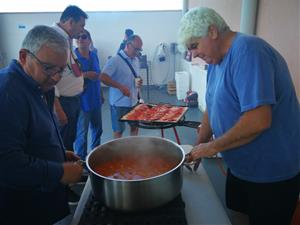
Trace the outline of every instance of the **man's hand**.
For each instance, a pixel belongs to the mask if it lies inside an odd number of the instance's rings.
[[[83,73],[84,78],[87,78],[91,80],[95,80],[99,79],[99,74],[97,72],[93,71],[88,71]]]
[[[61,126],[66,125],[68,123],[68,119],[61,105],[58,97],[55,97],[54,106],[55,111],[59,122]]]
[[[64,164],[63,162],[63,167],[64,171],[63,176],[61,179],[61,183],[65,184],[69,184],[78,182],[81,178],[83,171],[83,167],[79,164],[81,163],[73,162],[65,162]]]
[[[123,85],[118,89],[122,92],[122,94],[128,97],[130,97],[130,91],[128,87]]]
[[[59,122],[61,126],[66,125],[68,123],[68,119],[64,111],[62,110],[58,110],[57,112],[56,110],[57,117]]]
[[[143,83],[143,81],[141,77],[136,77],[135,80],[135,85],[137,88],[141,88],[141,87]]]
[[[212,142],[207,142],[209,143],[202,143],[198,145],[195,146],[189,154],[189,158],[186,160],[191,161],[196,161],[198,159],[205,157],[209,157],[215,155],[217,153],[215,149],[213,147]]]
[[[66,154],[67,161],[74,162],[78,161],[79,159],[80,161],[80,157],[75,154],[74,152],[68,150],[65,152]]]

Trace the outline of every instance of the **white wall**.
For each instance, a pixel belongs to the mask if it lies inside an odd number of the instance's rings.
[[[142,37],[144,44],[143,48],[145,53],[153,66],[150,70],[154,83],[161,82],[169,71],[169,80],[172,79],[174,69],[168,64],[174,60],[170,59],[163,63],[156,63],[155,53],[158,45],[162,42],[168,44],[167,46],[172,42],[176,42],[178,28],[180,19],[182,15],[182,11],[152,11],[148,12],[102,12],[88,13],[89,18],[86,22],[86,27],[91,33],[95,46],[98,50],[102,67],[106,61],[108,56],[115,54],[124,35],[124,30],[129,27]],[[59,20],[60,13],[23,13],[19,14],[0,14],[0,53],[4,56],[5,63],[9,62],[12,58],[17,58],[19,49],[22,41],[29,29],[36,25],[44,24],[51,25]],[[19,28],[19,25],[26,27],[24,28]]]
[[[238,31],[240,26],[240,22],[241,10],[242,0],[188,0],[189,2],[189,9],[195,7],[200,7],[198,6],[212,8],[222,16],[225,20],[231,29],[235,31]]]

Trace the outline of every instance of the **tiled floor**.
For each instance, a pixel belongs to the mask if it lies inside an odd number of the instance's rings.
[[[219,166],[221,162],[215,159],[207,159],[203,161],[203,165],[207,172],[215,189],[217,194],[219,197],[225,208],[224,195],[225,176],[222,173]],[[182,101],[178,101],[175,95],[168,95],[165,85],[161,87],[150,87],[150,97],[148,100],[146,93],[146,88],[143,88],[142,96],[144,97],[145,102],[150,103],[167,103],[175,105],[182,105],[185,103]],[[106,100],[103,106],[102,111],[103,131],[102,140],[102,144],[112,139],[112,133],[110,117],[110,112],[107,97],[107,88],[103,88],[104,90],[104,95]],[[182,145],[183,144],[194,144],[196,137],[196,130],[192,128],[184,127],[176,127]],[[186,120],[195,121],[201,121],[201,111],[197,108],[189,108],[186,114]],[[247,225],[246,219],[241,216],[237,216],[231,212],[232,211],[227,210],[229,218],[231,219],[233,225]],[[160,136],[161,134],[159,129],[139,129],[139,135],[156,136]],[[173,129],[165,129],[165,137],[174,141],[176,141]],[[56,225],[69,225],[72,217],[71,215]],[[76,191],[80,192],[83,186],[75,186]],[[128,136],[128,128],[127,126],[124,136]],[[74,213],[75,208],[71,206],[72,213]]]

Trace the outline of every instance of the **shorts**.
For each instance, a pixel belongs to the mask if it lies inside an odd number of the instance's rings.
[[[300,173],[296,176],[290,179],[282,181],[269,183],[258,183],[245,181],[238,178],[231,174],[230,170],[228,169],[226,184],[226,204],[228,208],[247,214],[249,218],[250,225],[268,225],[266,224],[279,225],[290,224],[298,200],[300,188]]]
[[[124,107],[112,106],[112,105],[110,106],[111,112],[111,116],[112,128],[114,132],[118,132],[123,133],[125,129],[125,122],[123,122],[119,121],[120,118],[131,110],[132,110],[133,107]],[[131,126],[137,126],[137,123],[135,122],[129,122],[127,123]]]

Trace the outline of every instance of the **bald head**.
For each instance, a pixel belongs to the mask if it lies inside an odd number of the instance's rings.
[[[143,43],[141,37],[137,35],[133,35],[129,37],[126,42],[126,46],[124,50],[127,55],[132,58],[138,56],[142,55],[141,54]]]

